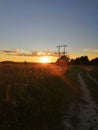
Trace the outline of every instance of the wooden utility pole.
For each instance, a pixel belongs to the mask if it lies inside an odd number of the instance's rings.
[[[69,45],[60,45],[55,47],[59,48],[58,49],[58,54],[60,58],[61,52],[60,51],[62,50],[60,50],[62,46],[64,50],[63,51],[64,56],[66,53],[65,48]]]
[[[59,58],[60,56],[60,46],[61,48],[60,44],[58,47],[57,45],[58,50]]]
[[[64,48],[64,50],[63,54],[65,55],[66,51],[65,53],[65,47],[68,45],[62,45],[60,46]]]

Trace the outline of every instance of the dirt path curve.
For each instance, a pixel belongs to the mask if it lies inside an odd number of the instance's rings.
[[[96,113],[97,106],[96,105],[92,98],[88,89],[80,73],[79,73],[78,77],[80,85],[81,85],[82,98],[84,101],[83,103],[79,103],[79,107],[80,111],[79,118],[80,120],[77,127],[77,130],[98,130],[98,115]]]
[[[89,78],[90,79],[97,85],[98,85],[98,81],[93,77],[91,76],[89,72],[87,72],[87,75]]]

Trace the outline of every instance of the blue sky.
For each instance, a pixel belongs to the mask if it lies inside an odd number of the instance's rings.
[[[93,55],[97,57],[98,57],[98,0],[0,0],[0,49],[3,50],[7,49],[32,50],[42,50],[46,49],[57,50],[56,46],[60,44],[66,44],[69,46],[65,49],[71,56],[86,55],[90,56]]]

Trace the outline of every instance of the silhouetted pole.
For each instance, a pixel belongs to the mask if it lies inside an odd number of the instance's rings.
[[[57,46],[58,50],[59,58],[60,56],[60,47],[62,46]]]
[[[63,55],[64,53],[64,56],[66,52],[65,49],[68,45],[59,45],[58,47],[57,45],[59,57],[60,57],[61,51],[60,53],[60,48],[63,47],[64,49]]]
[[[66,51],[65,53],[65,47],[67,47],[67,45],[62,45],[60,46],[64,48],[64,52],[63,52],[65,56]]]

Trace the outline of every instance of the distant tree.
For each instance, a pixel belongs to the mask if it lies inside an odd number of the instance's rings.
[[[13,61],[2,61],[3,64],[13,64],[15,62]]]
[[[69,63],[69,64],[73,65],[71,64],[74,64],[74,59],[72,58]]]
[[[61,57],[57,59],[56,64],[62,66],[66,66],[69,62],[70,58],[66,55],[62,55]]]
[[[98,65],[98,58],[94,58],[96,59],[92,59],[90,62],[91,65]]]
[[[87,56],[83,56],[79,57],[75,59],[71,59],[70,64],[81,65],[88,65],[89,64],[89,60]]]
[[[25,66],[27,63],[27,61],[24,61]]]
[[[89,60],[87,56],[81,56],[80,59],[80,64],[88,65],[89,64]]]
[[[63,60],[64,60],[68,63],[70,59],[68,55],[63,55],[59,58]]]

